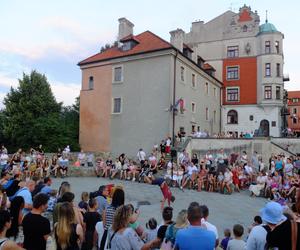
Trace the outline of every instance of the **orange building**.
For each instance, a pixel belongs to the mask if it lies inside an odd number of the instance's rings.
[[[300,91],[288,91],[288,106],[290,115],[288,117],[288,128],[292,130],[297,136],[300,136]]]

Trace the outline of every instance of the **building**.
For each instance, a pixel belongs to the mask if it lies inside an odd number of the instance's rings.
[[[288,119],[288,128],[293,132],[299,137],[300,135],[300,91],[288,91],[288,103],[289,115],[287,119]]]
[[[249,6],[243,6],[238,13],[228,11],[206,23],[199,21],[193,22],[190,32],[186,33],[180,30],[181,39],[193,50],[204,58],[211,65],[216,69],[216,76],[224,85],[222,101],[222,128],[225,132],[229,132],[237,134],[244,132],[253,133],[260,136],[280,136],[283,124],[282,120],[281,111],[283,104],[283,93],[284,89],[283,70],[283,54],[282,43],[284,36],[276,27],[267,20],[260,26],[260,18],[256,11],[254,13]]]
[[[133,23],[122,17],[119,22],[118,45],[96,54],[78,63],[82,72],[82,86],[80,94],[80,145],[84,151],[93,151],[112,152],[115,156],[123,152],[131,156],[135,156],[138,149],[142,148],[149,153],[153,146],[168,136],[172,136],[181,130],[189,134],[194,130],[206,130],[210,133],[220,133],[221,119],[221,91],[222,83],[214,77],[215,69],[195,54],[193,50],[179,39],[173,39],[171,44],[149,31],[137,35],[133,34]],[[175,35],[179,32],[175,31],[170,33]],[[199,60],[191,60],[196,56]]]

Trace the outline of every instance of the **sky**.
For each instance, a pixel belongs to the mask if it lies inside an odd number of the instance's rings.
[[[177,28],[181,28],[188,33],[192,22],[196,20],[207,22],[228,10],[236,12],[245,4],[257,11],[263,24],[268,9],[268,20],[275,25],[277,29],[284,34],[284,73],[289,73],[290,81],[284,86],[289,90],[300,90],[300,72],[298,62],[300,55],[300,20],[299,16],[300,0],[254,0],[250,1],[222,0],[175,0],[169,1],[157,0],[145,1],[141,0],[113,1],[91,0],[0,0],[0,28],[1,32],[0,39],[0,104],[10,88],[18,86],[18,79],[22,78],[23,72],[29,74],[31,70],[35,70],[46,75],[57,100],[62,102],[66,105],[72,105],[79,94],[81,83],[81,72],[76,63],[98,52],[103,44],[115,42],[118,31],[118,21],[119,17],[125,17],[135,24],[134,34],[138,34],[148,29],[168,41],[170,37],[169,32]]]

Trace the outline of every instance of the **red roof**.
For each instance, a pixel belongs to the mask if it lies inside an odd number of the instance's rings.
[[[174,48],[170,43],[166,41],[149,31],[146,31],[136,36],[131,35],[131,36],[126,37],[123,39],[130,40],[134,38],[134,40],[138,41],[138,44],[131,49],[132,50],[124,51],[120,50],[117,46],[110,48],[106,50],[101,53],[98,53],[80,62],[79,61],[79,65],[83,65],[85,64],[97,62],[120,57],[149,52],[165,49]]]
[[[213,67],[208,63],[204,63],[204,70],[210,70],[217,71],[213,68],[215,67]]]
[[[300,91],[288,91],[288,99],[293,98],[300,98]]]
[[[120,40],[122,42],[124,42],[132,40],[138,42],[136,43],[140,43],[140,41],[136,38],[137,37],[131,34],[125,37]]]

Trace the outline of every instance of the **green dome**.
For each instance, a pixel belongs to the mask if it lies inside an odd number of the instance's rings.
[[[267,20],[264,24],[260,25],[259,30],[258,36],[259,35],[265,33],[271,33],[278,32],[278,31],[275,26],[271,23],[270,24]]]

